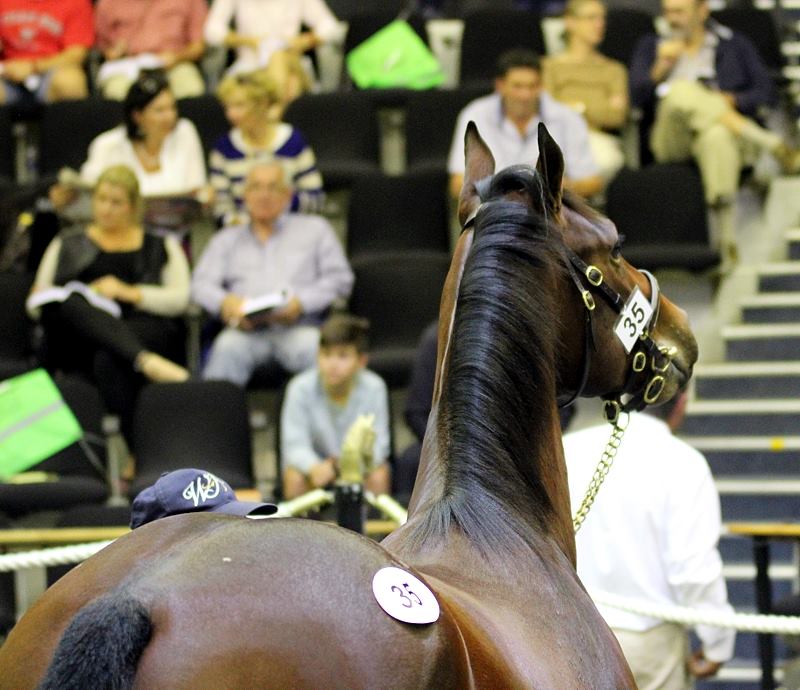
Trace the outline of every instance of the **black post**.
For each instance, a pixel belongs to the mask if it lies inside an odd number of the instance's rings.
[[[340,526],[354,531],[360,533],[364,533],[364,519],[363,486],[356,483],[354,484],[337,484],[335,487],[335,494],[337,510],[337,522]]]
[[[753,544],[756,573],[755,585],[756,589],[756,602],[759,613],[770,614],[772,606],[772,593],[768,570],[770,559],[770,550],[768,538],[761,536],[755,536]],[[772,633],[759,633],[758,637],[761,666],[762,671],[761,686],[762,690],[774,690],[774,639]]]

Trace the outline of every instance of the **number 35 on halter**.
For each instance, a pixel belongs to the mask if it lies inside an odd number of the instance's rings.
[[[630,353],[636,341],[646,329],[652,316],[653,310],[648,300],[637,285],[630,294],[614,326],[614,332],[623,345],[627,353]]]

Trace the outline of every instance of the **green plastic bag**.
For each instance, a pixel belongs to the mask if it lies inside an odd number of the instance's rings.
[[[24,471],[80,439],[82,435],[82,430],[76,418],[66,404],[52,379],[44,369],[38,369],[0,382],[0,480]]]
[[[347,71],[358,88],[406,88],[422,90],[439,86],[444,82],[444,76],[440,64],[428,47],[406,21],[396,20],[381,29],[348,53],[346,59]]]

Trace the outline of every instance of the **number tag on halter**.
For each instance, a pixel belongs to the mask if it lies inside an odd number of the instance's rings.
[[[623,345],[627,353],[630,353],[636,341],[644,331],[649,323],[653,312],[651,305],[637,285],[629,296],[614,326],[615,333]]]
[[[438,619],[440,610],[437,600],[429,588],[420,580],[412,574],[402,569],[395,567],[384,567],[375,574],[372,584],[374,596],[383,610],[392,617],[405,623],[423,624],[432,623]]]

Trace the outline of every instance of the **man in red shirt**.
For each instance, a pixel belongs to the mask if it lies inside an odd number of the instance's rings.
[[[85,98],[88,94],[86,75],[82,65],[88,50],[93,45],[94,35],[91,0],[0,0],[0,73],[3,77],[0,92],[0,103],[12,104],[27,101],[47,102],[61,100]]]
[[[101,50],[107,62],[98,76],[99,85],[105,98],[123,100],[130,85],[137,76],[136,58],[141,58],[138,67],[162,67],[166,72],[173,95],[178,99],[201,95],[205,90],[203,78],[196,64],[204,53],[203,29],[208,9],[207,0],[98,0],[95,6],[95,26],[97,47]],[[149,64],[143,64],[146,58]]]

